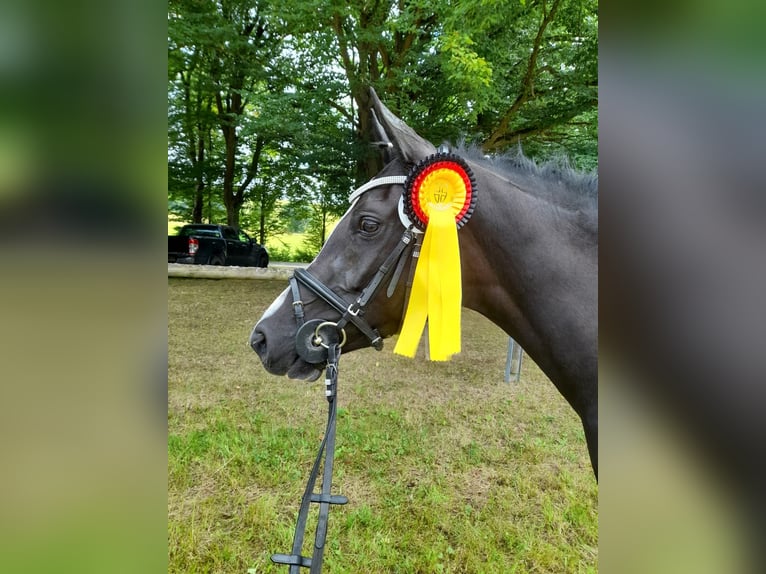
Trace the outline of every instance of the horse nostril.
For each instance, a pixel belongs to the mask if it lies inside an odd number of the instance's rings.
[[[254,329],[250,337],[250,341],[249,342],[252,349],[261,357],[265,356],[266,348],[266,338],[264,333],[256,329]]]

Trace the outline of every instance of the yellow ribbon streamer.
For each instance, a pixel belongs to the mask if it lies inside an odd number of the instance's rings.
[[[430,205],[429,219],[413,281],[412,290],[403,325],[394,353],[414,358],[427,319],[429,327],[430,360],[446,361],[454,354],[460,352],[462,290],[459,245],[454,211],[447,205]]]

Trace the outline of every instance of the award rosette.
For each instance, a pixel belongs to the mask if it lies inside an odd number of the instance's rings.
[[[430,360],[444,361],[460,351],[462,289],[459,244],[457,232],[471,217],[476,203],[476,183],[470,168],[461,157],[449,153],[438,153],[422,160],[411,170],[404,185],[404,210],[412,222],[425,233],[402,328],[394,352],[413,358],[427,320],[428,326]]]

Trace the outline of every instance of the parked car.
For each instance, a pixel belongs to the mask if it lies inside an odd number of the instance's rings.
[[[253,240],[241,229],[227,225],[207,224],[190,224],[182,226],[176,236],[168,236],[168,263],[175,263],[267,267],[269,262],[269,256],[266,248]]]

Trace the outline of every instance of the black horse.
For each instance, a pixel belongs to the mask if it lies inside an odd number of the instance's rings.
[[[483,314],[517,341],[548,376],[582,420],[591,461],[597,475],[597,334],[598,216],[596,175],[578,174],[558,163],[539,167],[523,157],[489,160],[474,152],[474,157],[462,157],[473,173],[478,199],[469,221],[458,232],[462,278],[462,305]],[[402,182],[414,166],[438,150],[390,112],[372,91],[372,97],[377,129],[390,161],[378,176],[352,195],[352,204],[314,261],[269,308],[255,326],[249,341],[269,373],[307,380],[318,379],[323,363],[320,353],[315,360],[300,351],[302,340],[297,326],[306,320],[316,327],[324,321],[350,323],[343,353],[372,344],[380,348],[382,339],[400,332],[407,293],[404,280],[388,291],[376,288],[399,270],[399,252],[409,253],[401,215]],[[304,314],[296,325],[296,312]],[[293,300],[301,299],[297,310]]]

